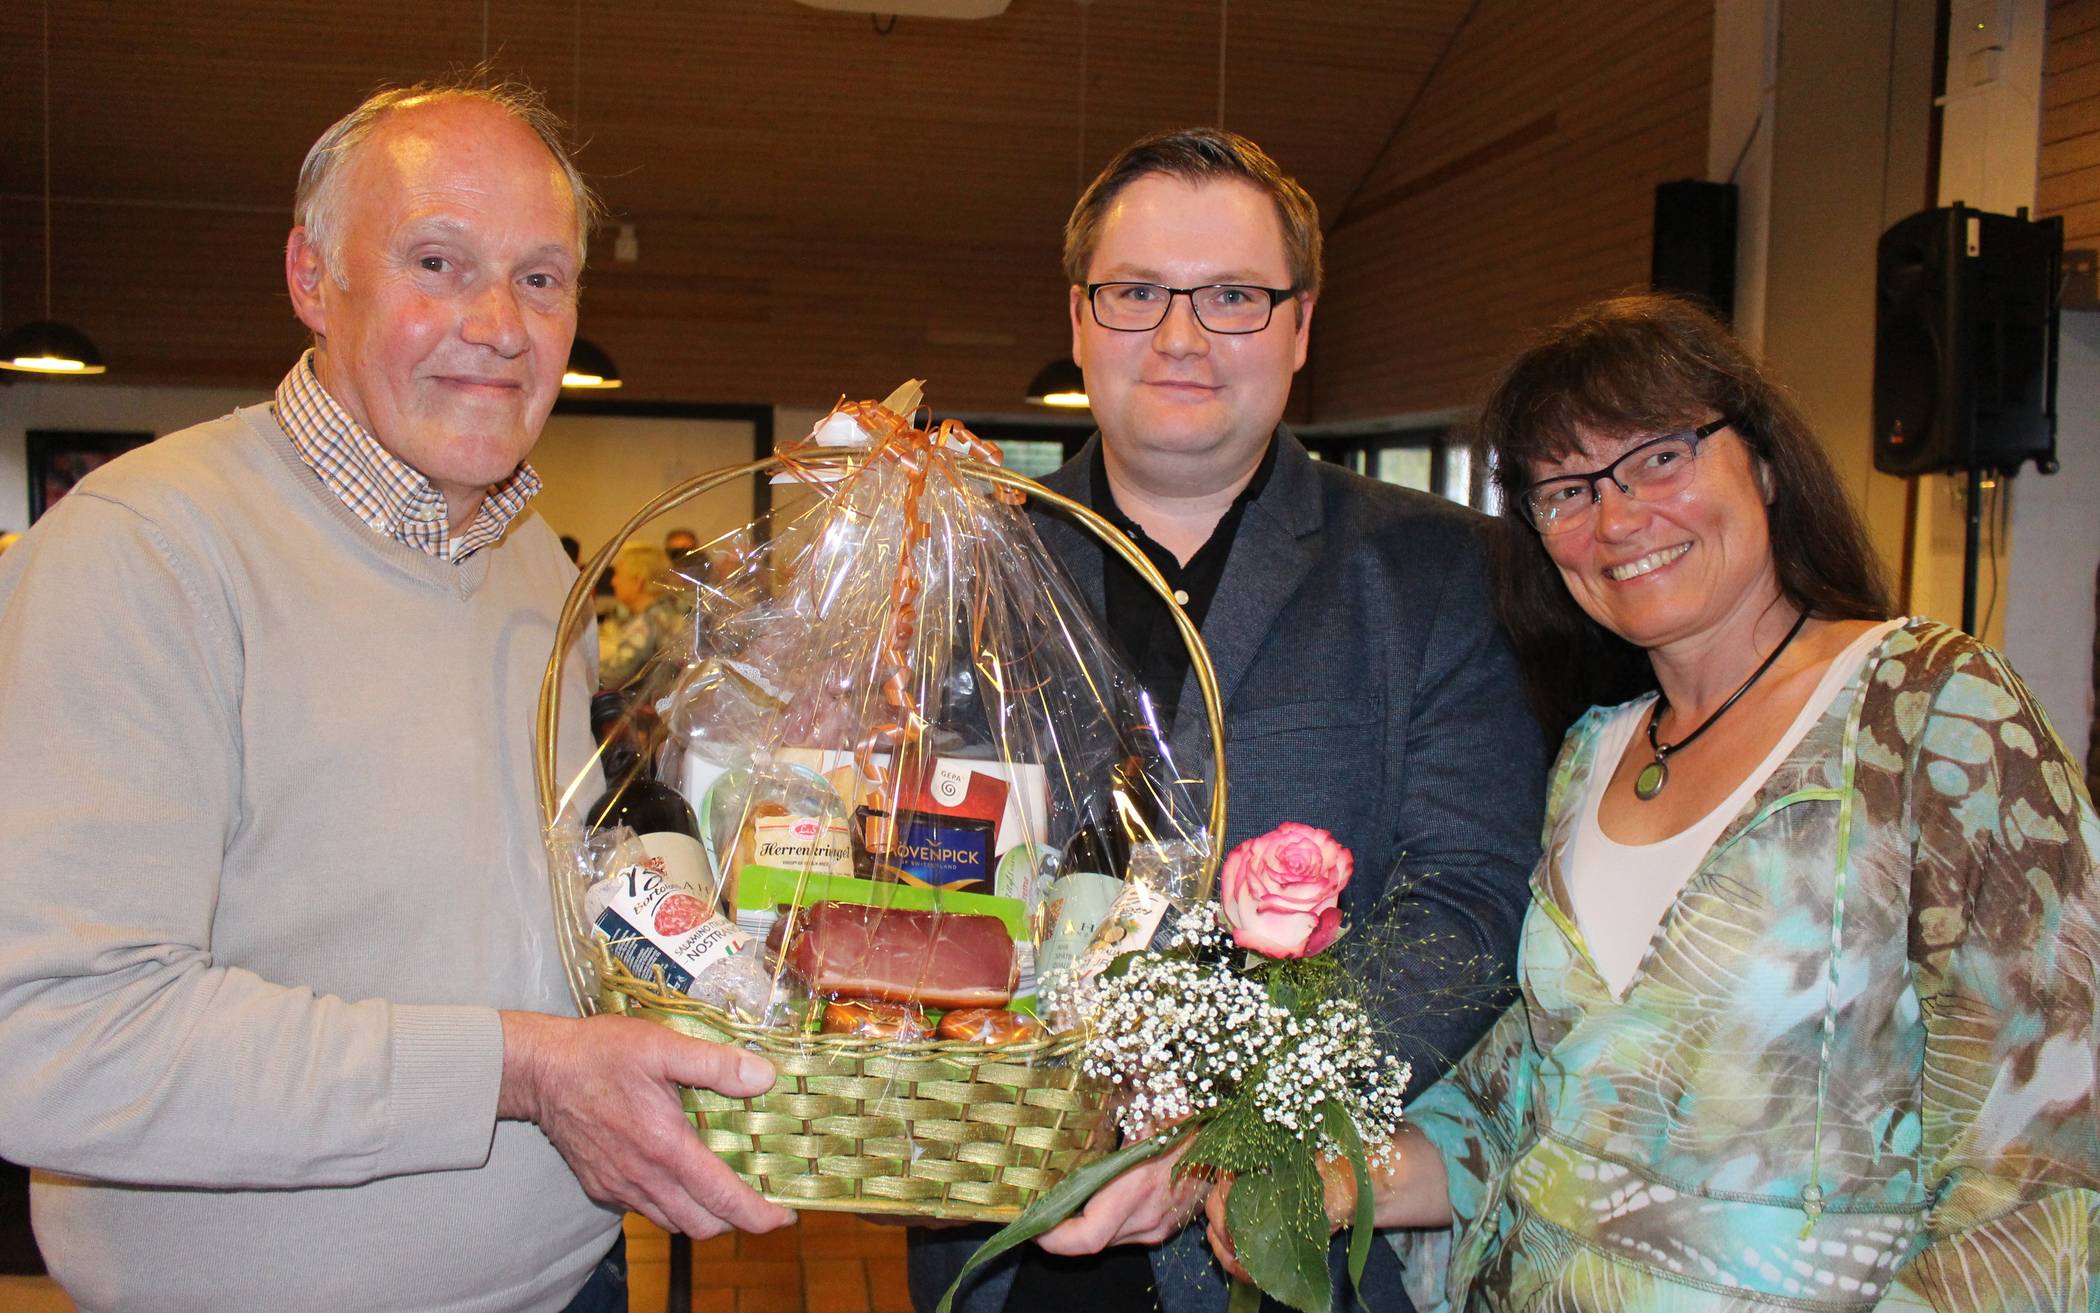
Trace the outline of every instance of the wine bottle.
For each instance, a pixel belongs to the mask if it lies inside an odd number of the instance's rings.
[[[1112,822],[1105,823],[1089,813],[1083,817],[1078,828],[1065,845],[1058,866],[1060,876],[1078,872],[1086,872],[1120,880],[1128,859],[1129,846],[1123,829]]]
[[[645,729],[625,713],[624,695],[617,690],[600,691],[592,700],[592,727],[601,744],[601,761],[609,788],[586,809],[587,826],[593,833],[621,825],[633,831],[665,879],[712,903],[718,897],[700,838],[699,823],[689,803],[675,790],[657,779]]]
[[[806,991],[790,973],[774,973],[755,939],[726,918],[705,896],[689,892],[663,873],[656,858],[648,856],[637,838],[622,835],[615,850],[613,871],[590,886],[585,898],[585,913],[601,938],[608,955],[639,980],[660,980],[663,986],[723,1010],[746,1023],[776,1026],[799,1014]]]
[[[1120,860],[1114,871],[1123,879],[1111,906],[1101,915],[1089,944],[1080,955],[1074,971],[1083,978],[1098,974],[1116,956],[1147,947],[1158,939],[1169,913],[1185,912],[1194,896],[1201,855],[1200,845],[1161,833],[1158,800],[1138,756],[1126,756],[1114,770],[1110,800],[1117,823],[1109,832]]]
[[[1043,895],[1047,916],[1037,958],[1038,979],[1046,981],[1083,974],[1082,963],[1102,924],[1125,891],[1124,879],[1132,851],[1128,814],[1143,814],[1138,804],[1119,805],[1117,795],[1129,793],[1131,763],[1127,758],[1113,769],[1109,794],[1079,801],[1078,823],[1056,859],[1055,876]]]

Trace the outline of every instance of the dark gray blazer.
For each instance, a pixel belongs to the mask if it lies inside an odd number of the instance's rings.
[[[1544,744],[1519,688],[1515,664],[1492,613],[1484,580],[1486,518],[1436,497],[1383,484],[1315,459],[1283,428],[1271,480],[1246,511],[1202,630],[1226,705],[1229,847],[1290,819],[1326,828],[1353,851],[1357,871],[1342,900],[1352,946],[1362,953],[1390,927],[1434,942],[1426,949],[1371,957],[1360,966],[1386,1008],[1387,1042],[1414,1066],[1413,1090],[1421,1091],[1470,1047],[1505,1005],[1543,812]],[[1163,1313],[1207,1313],[1225,1308],[1227,1286],[1195,1223],[1152,1256]],[[985,1230],[912,1233],[911,1282],[915,1303],[929,1311]],[[1070,522],[1039,512],[1037,530],[1098,613],[1103,598],[1103,556],[1097,541]],[[1208,733],[1193,675],[1184,686],[1172,735],[1175,758],[1187,775],[1209,759]],[[1363,1290],[1374,1313],[1408,1308],[1391,1248],[1377,1244]],[[1000,1313],[1013,1277],[1010,1263],[975,1279],[958,1302],[963,1313]],[[1044,483],[1086,503],[1096,438]]]

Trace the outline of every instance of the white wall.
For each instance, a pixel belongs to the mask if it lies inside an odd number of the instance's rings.
[[[2009,215],[2035,205],[2046,12],[2043,0],[1954,0],[1948,22],[1942,138],[1936,204],[1944,206],[1960,201],[1974,208]],[[1963,609],[1968,481],[1965,472],[1920,476],[1916,488],[1910,611],[1959,624]],[[1999,540],[1985,528],[1976,587],[1979,638],[2004,648],[2006,608],[1993,597],[1992,579],[2007,579],[2015,570],[2010,541]],[[1987,479],[1978,512],[1985,526],[2001,513],[2002,483]]]
[[[1707,181],[1732,182],[1738,187],[1738,241],[1733,326],[1736,336],[1753,355],[1763,353],[1766,280],[1769,250],[1781,4],[1776,0],[1715,0],[1711,81]]]
[[[2060,361],[2058,448],[2061,470],[2045,477],[2028,467],[2010,483],[2011,570],[2006,588],[2004,646],[2008,658],[2038,696],[2065,744],[2084,762],[2090,741],[2095,633],[2095,571],[2100,568],[2100,313],[2063,313]]]
[[[1954,0],[1949,17],[1938,192],[1940,206],[1962,201],[1973,208],[2007,214],[2034,204],[2040,144],[2040,106],[2044,68],[2046,11],[2044,0]]]
[[[1954,623],[1960,619],[1963,503],[1955,480],[1935,475],[1918,481],[1914,512],[1904,481],[1871,470],[1875,241],[1889,224],[1940,200],[1962,199],[2006,213],[2032,201],[2041,16],[2039,0],[1957,3],[1950,36],[1949,99],[1938,199],[1927,194],[1925,152],[1934,29],[1932,7],[1905,0],[1862,0],[1838,6],[1810,0],[1716,0],[1712,172],[1723,176],[1742,153],[1738,304],[1740,328],[1797,393],[1862,508],[1892,574],[1902,571],[1905,537],[1911,542],[1909,611]],[[2093,716],[2094,572],[2100,561],[2100,314],[2064,316],[2059,399],[2061,474],[2044,477],[2029,469],[2011,482],[2009,497],[2009,541],[1995,543],[2000,588],[1993,599],[1989,556],[1981,569],[1979,621],[2034,689],[2072,751],[2085,754]],[[1981,10],[2004,46],[1994,62],[1970,63],[1965,43]],[[1781,36],[1776,61],[1770,44],[1775,21]]]
[[[627,519],[660,493],[684,479],[725,466],[744,464],[753,458],[753,425],[741,420],[698,420],[558,415],[553,416],[529,459],[545,484],[535,506],[557,532],[577,537],[586,559],[620,529]],[[673,527],[692,528],[703,542],[751,522],[754,482],[746,478],[709,492],[656,520],[654,538]],[[651,534],[638,530],[637,539],[648,540]]]
[[[752,425],[741,420],[685,420],[555,416],[530,459],[547,484],[537,507],[558,532],[576,535],[587,555],[612,535],[634,511],[669,486],[695,473],[752,459]],[[123,385],[91,380],[27,381],[0,388],[0,531],[22,529],[29,523],[25,433],[31,429],[151,431],[158,436],[225,414],[233,408],[268,399],[263,391]],[[661,527],[692,527],[704,539],[749,523],[753,486],[747,481],[700,497],[662,520]],[[800,436],[821,416],[821,412],[783,411],[784,432]]]
[[[222,415],[238,406],[266,399],[261,393],[226,389],[127,386],[90,379],[42,381],[17,377],[14,386],[0,387],[0,531],[27,527],[28,493],[25,433],[32,429],[100,431],[150,431],[158,436]]]
[[[1763,315],[1750,339],[1761,343],[1762,359],[1791,387],[1868,525],[1873,541],[1894,576],[1900,568],[1907,514],[1904,482],[1872,470],[1876,244],[1888,224],[1925,207],[1934,28],[1932,6],[1907,0],[1765,0],[1778,14],[1777,58],[1760,139],[1770,143],[1770,162],[1759,165],[1756,141],[1745,161],[1738,270],[1740,302]],[[1752,70],[1766,68],[1772,34],[1732,0],[1717,7],[1716,35],[1749,47],[1735,52],[1734,149],[1741,151],[1742,84]]]
[[[830,413],[829,408],[775,406],[774,411],[774,429],[776,442],[784,444],[797,443],[807,437]]]

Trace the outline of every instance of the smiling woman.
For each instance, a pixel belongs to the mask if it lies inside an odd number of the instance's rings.
[[[1568,319],[1506,370],[1484,411],[1483,432],[1506,495],[1500,601],[1535,688],[1551,706],[1607,690],[1581,663],[1604,653],[1638,658],[1648,693],[1586,712],[1570,731],[1550,780],[1546,841],[1520,955],[1525,998],[1409,1112],[1401,1150],[1374,1180],[1376,1210],[1433,1308],[1540,1306],[1579,1308],[2034,1308],[2081,1296],[2095,1271],[2100,1159],[2089,1129],[2100,1106],[2100,898],[2094,893],[2100,817],[2027,688],[1990,648],[1930,620],[1892,621],[1863,533],[1805,424],[1722,328],[1689,304],[1647,296],[1608,302]],[[1346,1218],[1354,1189],[1328,1204]]]
[[[1557,532],[1535,531],[1529,507],[1534,484],[1550,475],[1595,470],[1645,442],[1726,421],[1692,444],[1690,483],[1656,486],[1653,498],[1592,483],[1594,509],[1563,523],[1571,553],[1600,534],[1612,542],[1624,537],[1632,502],[1667,521],[1687,515],[1686,504],[1731,490],[1762,505],[1737,531],[1764,538],[1774,584],[1789,606],[1839,620],[1881,619],[1891,614],[1887,586],[1878,561],[1817,438],[1782,387],[1766,376],[1717,323],[1689,302],[1663,297],[1632,297],[1603,303],[1562,323],[1508,369],[1478,421],[1479,444],[1492,456],[1505,512],[1495,563],[1497,604],[1519,647],[1528,690],[1545,724],[1560,727],[1593,704],[1616,702],[1656,686],[1656,675],[1642,644],[1586,613],[1554,554]],[[1664,542],[1660,525],[1646,525],[1647,551],[1686,548],[1689,534]],[[1621,572],[1643,553],[1602,561]]]

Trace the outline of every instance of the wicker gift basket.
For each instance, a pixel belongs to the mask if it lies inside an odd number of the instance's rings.
[[[1151,563],[1113,527],[1087,508],[995,463],[998,452],[952,423],[924,430],[899,417],[895,396],[889,404],[841,406],[866,430],[875,419],[882,439],[867,446],[826,447],[812,439],[747,464],[712,471],[673,486],[643,507],[586,564],[566,602],[541,693],[536,724],[536,785],[548,836],[558,944],[579,1011],[641,1016],[689,1035],[748,1048],[769,1059],[779,1076],[770,1092],[747,1101],[688,1089],[685,1104],[705,1144],[769,1199],[791,1207],[990,1221],[1009,1220],[1075,1168],[1113,1146],[1106,1090],[1081,1075],[1076,1057],[1085,1037],[1084,1019],[1004,1042],[810,1032],[806,1027],[762,1024],[673,988],[659,971],[645,978],[596,936],[579,891],[575,786],[564,787],[557,751],[565,661],[593,616],[593,587],[637,529],[711,490],[748,478],[791,479],[843,504],[842,489],[862,488],[855,530],[864,529],[872,496],[885,514],[903,500],[908,518],[940,513],[927,488],[940,485],[940,496],[996,499],[1009,512],[1025,499],[1053,506],[1127,561],[1168,606],[1189,649],[1208,722],[1212,763],[1206,802],[1189,813],[1204,842],[1192,855],[1193,895],[1207,898],[1218,866],[1215,840],[1224,834],[1226,803],[1220,694],[1200,637]],[[1023,516],[1014,513],[959,536],[1005,535],[1006,541],[971,544],[1000,565],[1042,550]],[[931,575],[890,591],[882,623],[907,634],[947,580]],[[886,726],[894,762],[905,758],[912,715]],[[939,534],[915,520],[901,534],[906,547]],[[881,465],[884,492],[859,484]],[[1058,626],[1092,626],[1092,619],[1059,614]],[[873,569],[910,571],[886,557]]]

